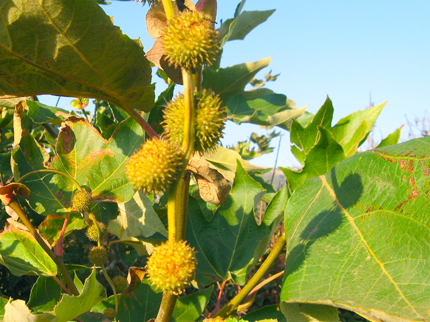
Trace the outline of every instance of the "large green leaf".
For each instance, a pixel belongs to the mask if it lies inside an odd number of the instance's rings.
[[[154,99],[154,90],[151,84],[151,69],[140,44],[124,35],[113,23],[95,1],[83,0],[54,0],[47,2],[32,0],[3,0],[1,8],[2,23],[0,25],[0,69],[2,73],[0,79],[0,95],[13,95],[20,96],[40,94],[48,94],[96,98],[109,101],[127,110],[136,109],[147,111],[152,107]]]
[[[74,118],[65,122],[59,134],[57,145],[57,151],[58,155],[54,159],[51,166],[53,168],[69,174],[77,180],[81,185],[88,186],[91,190],[93,197],[111,201],[122,202],[128,201],[134,194],[134,189],[126,178],[125,171],[125,166],[130,155],[143,143],[144,137],[143,130],[133,119],[129,119],[122,122],[109,140],[105,140],[96,129],[82,119]],[[57,182],[63,190],[70,190],[70,186],[61,186],[62,181]]]
[[[286,177],[291,189],[294,190],[308,178],[324,174],[330,171],[331,168],[346,158],[342,148],[334,139],[331,133],[323,127],[319,126],[316,128],[319,132],[319,138],[317,144],[313,146],[306,157],[306,163],[299,173],[287,168],[281,168]]]
[[[46,253],[31,235],[27,232],[12,231],[4,233],[0,236],[0,263],[6,266],[14,275],[19,276],[26,274],[32,274],[48,276],[53,276],[57,274],[57,267],[55,263]]]
[[[286,318],[288,322],[339,322],[339,317],[338,310],[334,307],[329,306],[325,305],[321,305],[298,303],[287,303],[283,302],[281,305],[281,309]]]
[[[57,303],[60,299],[62,290],[59,284],[51,277],[40,276],[32,288],[29,300],[27,305],[34,311],[46,312],[47,311],[52,311]]]
[[[265,190],[249,176],[238,162],[236,175],[231,193],[227,199],[226,203],[219,207],[209,223],[195,199],[190,198],[188,220],[187,239],[196,250],[198,262],[197,271],[197,280],[205,283],[212,279],[225,279],[231,274],[237,284],[245,284],[247,272],[265,251],[272,233],[272,229],[283,210],[288,196],[286,189],[282,189],[274,198],[265,213],[261,225],[257,224],[254,215],[254,205],[259,202]]]
[[[203,88],[212,89],[215,93],[219,94],[225,103],[234,95],[243,91],[245,87],[260,70],[269,65],[271,58],[265,58],[253,63],[245,63],[215,70],[208,68],[205,69],[203,73],[204,78],[203,83]]]
[[[132,199],[125,203],[121,203],[118,205],[122,219],[122,226],[128,236],[135,237],[141,236],[144,237],[149,237],[158,232],[167,237],[167,231],[152,206],[151,202],[146,195],[139,191],[135,193]]]
[[[144,281],[130,294],[124,295],[124,293],[121,297],[118,312],[117,319],[122,322],[148,321],[149,320],[156,317],[161,301],[162,297],[162,293],[154,291],[147,283],[148,282]]]
[[[117,236],[121,242],[125,243],[134,247],[137,252],[139,256],[146,256],[152,253],[155,245],[160,243],[160,240],[138,238],[133,236],[129,235],[126,229],[124,229],[123,221],[123,217],[120,213],[117,218],[109,221],[108,230],[111,233]]]
[[[427,137],[355,155],[336,166],[326,175],[310,179],[296,190],[289,201],[285,213],[285,228],[287,239],[287,252],[286,267],[281,296],[282,302],[295,303],[326,304],[352,310],[371,319],[380,319],[386,321],[424,321],[430,319],[430,272],[428,265],[430,258],[430,238],[428,220],[430,209],[429,199],[430,157],[430,137]]]
[[[182,322],[197,321],[203,312],[206,307],[208,303],[214,288],[213,286],[210,287],[183,297],[178,298],[178,301],[176,302],[171,321],[174,322]]]
[[[55,245],[58,241],[61,235],[63,225],[65,220],[65,216],[53,215],[48,215],[38,227],[40,233],[51,245]],[[75,230],[79,230],[88,226],[84,219],[80,213],[70,213],[69,219],[64,235],[67,236]]]
[[[372,129],[374,124],[386,102],[381,104],[365,110],[363,111],[358,111],[347,116],[338,121],[338,123],[333,127],[331,131],[333,135],[336,140],[344,149],[346,154],[349,149],[346,147],[354,145],[358,147],[358,146],[363,143],[366,136]],[[363,135],[357,138],[357,131],[360,131],[360,127],[363,127],[363,121],[367,125],[366,129]],[[351,156],[355,152],[347,154],[347,156]]]
[[[54,311],[55,316],[58,318],[58,322],[65,322],[73,319],[84,313],[89,311],[92,307],[102,301],[106,296],[106,292],[102,285],[96,280],[97,270],[93,269],[91,275],[85,280],[84,287],[82,291],[79,296],[74,296],[63,294],[63,297],[59,303],[55,306]]]
[[[26,103],[28,107],[28,111],[27,114],[34,122],[39,124],[50,123],[57,125],[61,125],[62,122],[71,115],[68,111],[57,107],[52,107],[35,101],[27,100]]]
[[[0,320],[3,321],[5,310],[5,306],[8,302],[8,299],[3,297],[0,297]]]
[[[226,41],[237,40],[243,40],[249,32],[251,32],[255,27],[264,22],[272,15],[275,10],[268,10],[266,11],[246,11],[242,12],[239,16],[231,19],[226,20],[221,26],[219,30],[220,38],[224,44]]]
[[[227,107],[228,118],[239,124],[246,122],[269,127],[276,126],[280,126],[284,128],[289,129],[293,119],[296,118],[304,113],[307,107],[293,109],[294,103],[288,100],[286,96],[281,94],[276,94],[270,90],[263,88],[234,95],[228,102]]]
[[[279,306],[276,304],[274,305],[267,305],[257,310],[248,313],[244,316],[243,317],[244,320],[251,322],[256,322],[265,319],[274,319],[274,321],[279,322],[287,322],[283,314],[280,310]]]
[[[56,213],[63,213],[67,211],[68,207],[67,202],[70,202],[71,193],[67,194],[60,190],[54,179],[52,174],[48,173],[39,173],[29,177],[22,182],[31,190],[31,194],[27,199],[31,207],[40,214],[45,215]],[[15,146],[12,152],[12,157],[15,165],[14,170],[15,179],[17,180],[27,173],[47,168],[45,166],[49,159],[49,155],[28,132],[25,132],[20,140],[19,145]]]

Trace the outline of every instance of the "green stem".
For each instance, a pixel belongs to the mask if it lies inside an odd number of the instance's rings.
[[[243,300],[254,288],[267,272],[271,266],[278,257],[284,248],[286,243],[284,235],[281,235],[269,255],[261,266],[252,278],[248,282],[242,290],[227,304],[215,315],[225,319],[234,312]]]
[[[174,11],[173,4],[171,0],[162,0],[162,2],[166,16],[166,17],[169,21],[174,15]]]
[[[56,264],[58,268],[63,276],[72,294],[78,296],[79,293],[71,277],[66,268],[62,258],[57,257],[50,248],[41,237],[22,210],[18,203],[16,201],[12,201],[9,206],[19,217],[23,223],[39,244],[43,249],[51,258]]]
[[[101,265],[102,270],[105,277],[112,289],[114,294],[115,302],[115,311],[118,312],[118,302],[116,290],[115,286],[113,282],[107,273],[105,268],[104,265]]]
[[[49,169],[42,169],[34,171],[28,173],[21,177],[18,181],[18,183],[22,183],[25,179],[32,175],[38,174],[41,173],[53,173],[65,176],[66,177],[73,181],[74,183],[78,188],[80,190],[82,189],[80,185],[76,180],[76,179],[71,176],[68,174],[57,170]]]
[[[155,322],[169,322],[171,321],[171,317],[174,309],[177,298],[177,296],[169,293],[163,293],[162,301]]]
[[[182,148],[185,154],[185,165],[188,164],[189,159],[192,154],[194,149],[195,133],[195,128],[194,124],[195,120],[195,104],[194,95],[193,76],[192,72],[186,69],[181,68],[184,88],[184,102],[185,108],[184,135],[182,144]]]

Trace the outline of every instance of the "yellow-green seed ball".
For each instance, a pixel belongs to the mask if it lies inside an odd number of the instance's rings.
[[[212,150],[216,147],[223,135],[223,131],[225,124],[225,118],[226,116],[225,109],[219,96],[205,89],[202,92],[196,93],[195,132],[196,138],[194,148],[195,150],[203,153]],[[183,140],[185,117],[185,111],[184,94],[179,94],[175,99],[169,102],[164,111],[164,129],[167,137],[181,146]]]
[[[178,14],[172,19],[168,21],[167,25],[163,32],[162,39],[163,48],[168,59],[171,64],[189,69],[200,67],[205,64],[210,65],[214,62],[219,51],[218,32],[213,29],[213,22],[208,19],[201,13],[190,10],[184,10]]]
[[[93,200],[92,197],[91,193],[84,189],[83,189],[74,193],[74,194],[72,198],[72,207],[78,211],[80,212],[89,211],[90,208]]]
[[[196,262],[195,251],[184,241],[167,241],[167,242],[154,248],[154,250],[147,263],[148,268],[147,271],[151,283],[163,291],[177,295],[181,294],[186,287],[188,287],[194,278],[196,267]]]
[[[106,308],[103,313],[106,317],[112,320],[116,317],[117,313],[115,309],[113,308]]]
[[[115,286],[115,288],[118,293],[122,293],[123,292],[127,289],[128,285],[127,279],[123,276],[119,275],[112,277],[112,280]]]
[[[100,266],[106,263],[108,259],[108,254],[106,248],[102,246],[95,246],[90,249],[88,257],[90,262],[95,265],[98,266]]]
[[[96,226],[92,223],[87,229],[86,232],[86,236],[92,241],[98,241],[98,231]],[[104,223],[100,222],[98,222],[98,225],[102,236],[103,238],[103,235],[106,231],[106,226]]]
[[[131,156],[126,166],[126,174],[128,179],[135,188],[139,190],[143,190],[144,193],[148,193],[166,190],[176,178],[181,169],[183,162],[183,156],[180,148],[177,144],[166,139],[161,138],[159,139],[148,139],[137,152]]]

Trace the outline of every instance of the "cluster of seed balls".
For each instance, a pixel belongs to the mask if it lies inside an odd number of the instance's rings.
[[[184,94],[180,94],[165,106],[163,126],[164,130],[163,138],[156,138],[148,139],[142,146],[129,160],[126,166],[126,174],[129,180],[135,188],[146,193],[165,191],[177,178],[182,169],[184,157],[182,147],[186,109]],[[197,70],[204,65],[211,65],[216,58],[219,51],[218,34],[213,29],[213,23],[202,14],[191,10],[185,10],[169,20],[163,34],[163,48],[170,64],[189,70]],[[149,279],[153,285],[165,292],[178,295],[191,283],[194,278],[196,265],[195,251],[184,241],[169,241],[155,248],[147,263]],[[195,93],[195,120],[194,124],[196,136],[194,150],[202,153],[214,149],[222,136],[224,127],[225,109],[218,95],[208,90]]]
[[[147,140],[142,146],[129,160],[126,167],[126,174],[129,180],[136,189],[141,190],[145,193],[164,191],[175,181],[183,166],[183,153],[181,147],[184,135],[185,111],[185,101],[184,94],[180,94],[165,106],[163,123],[164,133],[163,138],[155,138]],[[185,10],[169,20],[163,34],[163,48],[171,64],[188,69],[195,69],[205,64],[211,65],[219,51],[218,38],[217,32],[213,30],[212,22],[201,13],[189,10]],[[196,137],[194,150],[203,153],[215,148],[221,137],[224,127],[225,109],[220,98],[211,91],[205,90],[195,93],[195,129]]]

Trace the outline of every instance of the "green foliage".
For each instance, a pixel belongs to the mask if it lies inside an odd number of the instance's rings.
[[[79,0],[42,2],[33,0],[4,0],[0,9],[3,20],[0,29],[0,193],[2,204],[0,221],[4,228],[0,235],[0,319],[7,321],[65,321],[103,322],[106,310],[117,313],[112,319],[123,322],[146,321],[157,318],[158,312],[168,312],[158,322],[173,321],[178,322],[201,321],[220,313],[224,321],[341,322],[362,321],[353,311],[371,320],[389,322],[430,320],[430,298],[428,261],[430,257],[428,220],[429,206],[430,138],[426,137],[399,144],[400,127],[386,138],[372,151],[362,152],[358,149],[366,140],[384,104],[346,116],[333,125],[334,107],[329,97],[314,116],[285,96],[264,87],[279,76],[267,73],[262,81],[256,75],[270,63],[270,58],[220,68],[222,49],[228,41],[244,39],[257,26],[269,18],[274,11],[243,11],[245,0],[240,2],[232,18],[224,21],[219,29],[221,51],[214,65],[196,70],[183,70],[184,124],[178,131],[183,137],[179,162],[190,161],[195,139],[190,108],[196,100],[195,89],[212,91],[221,97],[229,120],[238,124],[249,123],[268,128],[279,127],[266,135],[252,134],[248,142],[241,142],[231,149],[219,146],[204,153],[201,161],[191,160],[165,193],[144,193],[133,188],[125,174],[126,163],[148,138],[166,137],[162,125],[165,107],[175,94],[175,84],[171,81],[155,100],[150,64],[139,42],[125,36],[99,6],[105,1]],[[163,294],[150,286],[145,268],[149,255],[166,240],[185,239],[196,251],[197,261],[196,278],[177,298],[167,291]],[[270,170],[252,165],[248,160],[273,151],[271,140],[279,135],[278,129],[289,130],[293,153],[301,165],[300,169],[282,168],[288,184],[278,192],[261,175]],[[73,112],[43,104],[33,95],[48,94],[76,97],[72,102]],[[73,193],[81,190],[91,193],[92,203],[79,213],[72,204]],[[103,223],[107,231],[100,240],[85,236],[85,229],[95,222]],[[107,249],[103,261],[92,267],[87,256],[93,247]],[[160,25],[150,25],[151,33],[161,32],[167,17],[163,8],[158,17]],[[112,280],[113,276],[121,276],[121,293],[117,294]],[[156,72],[166,80],[173,72],[167,68]],[[201,0],[199,8],[216,4],[215,0]],[[164,0],[150,8],[155,10],[171,3]],[[189,1],[178,1],[180,7],[194,8]],[[136,168],[136,174],[151,168],[155,173],[161,167]],[[94,114],[88,111],[91,101],[95,106]],[[255,292],[267,294],[264,302]],[[284,277],[276,286],[273,277]],[[214,202],[213,194],[226,202]],[[243,314],[251,306],[259,309]]]

